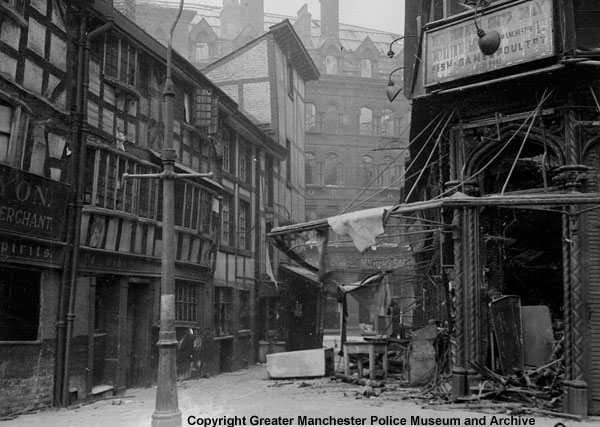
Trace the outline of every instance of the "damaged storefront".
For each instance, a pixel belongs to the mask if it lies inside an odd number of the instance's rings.
[[[468,396],[481,381],[481,366],[506,375],[531,365],[543,366],[556,356],[564,366],[562,411],[583,416],[600,413],[599,345],[598,314],[600,273],[596,267],[600,254],[598,172],[600,154],[598,120],[600,114],[597,49],[600,41],[583,16],[600,12],[593,2],[545,1],[471,2],[470,8],[459,8],[452,1],[442,12],[425,1],[407,5],[406,32],[418,33],[417,18],[425,24],[418,38],[407,41],[405,91],[412,100],[411,145],[412,168],[427,171],[407,183],[413,196],[405,202],[436,199],[444,201],[439,216],[447,224],[442,262],[453,295],[456,350],[453,361],[452,396]],[[548,336],[546,344],[534,340],[541,335]],[[556,355],[547,344],[561,347]],[[518,355],[510,361],[506,349]],[[502,328],[508,325],[515,331],[512,335]],[[432,156],[419,155],[422,151],[436,153]]]

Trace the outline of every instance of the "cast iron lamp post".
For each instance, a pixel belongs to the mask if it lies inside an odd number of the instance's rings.
[[[161,179],[163,187],[163,227],[161,265],[160,309],[160,323],[159,338],[157,344],[159,351],[155,410],[152,416],[152,427],[181,427],[181,413],[178,407],[176,360],[177,341],[175,327],[175,242],[174,219],[174,180],[181,178],[212,177],[214,173],[175,173],[174,168],[176,153],[173,146],[174,100],[175,94],[171,75],[172,61],[172,41],[174,29],[182,13],[184,0],[180,0],[178,15],[170,30],[167,51],[167,68],[163,96],[164,141],[162,155],[163,172],[156,174],[124,174],[123,179],[133,178],[146,179]]]

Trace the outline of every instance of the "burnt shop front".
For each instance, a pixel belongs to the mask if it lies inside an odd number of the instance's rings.
[[[422,64],[416,64],[412,83],[412,112],[411,133],[416,136],[431,122],[443,117],[439,140],[442,163],[437,191],[447,196],[459,191],[470,197],[469,201],[452,207],[444,213],[452,231],[451,264],[456,310],[455,326],[456,352],[453,367],[453,394],[466,396],[479,379],[470,363],[490,366],[493,355],[489,302],[506,295],[519,296],[522,305],[548,307],[555,336],[562,346],[565,370],[563,403],[565,412],[583,415],[600,413],[600,215],[598,199],[600,179],[600,97],[599,64],[593,53],[578,50],[574,41],[577,34],[571,2],[546,1],[498,2],[483,10],[477,19],[484,31],[494,27],[501,36],[499,47],[492,55],[482,55],[474,31],[473,14],[424,25]],[[426,184],[420,184],[422,195]]]

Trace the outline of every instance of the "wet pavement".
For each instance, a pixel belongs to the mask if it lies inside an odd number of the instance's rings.
[[[512,414],[495,410],[486,412],[457,409],[447,404],[430,409],[435,403],[416,398],[420,390],[401,387],[399,382],[389,381],[385,390],[378,396],[366,397],[374,390],[362,386],[334,381],[329,378],[285,380],[268,380],[266,365],[255,365],[245,370],[222,374],[209,378],[185,381],[178,383],[179,408],[182,415],[182,426],[199,425],[203,426],[286,425],[399,425],[411,426],[422,425],[470,425],[501,426],[532,425],[544,427],[553,427],[561,422],[567,427],[590,427],[600,425],[600,416],[581,421],[527,414]],[[107,399],[69,409],[50,409],[20,416],[12,420],[0,422],[0,427],[17,426],[71,427],[127,427],[150,426],[155,406],[156,388],[143,389],[128,389],[125,396]]]

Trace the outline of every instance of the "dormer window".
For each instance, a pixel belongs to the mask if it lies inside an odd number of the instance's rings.
[[[367,59],[361,59],[360,64],[360,71],[361,77],[366,78],[371,78],[372,76],[372,64],[371,60]]]
[[[325,63],[326,73],[330,75],[336,75],[337,73],[338,66],[336,57],[331,55],[327,55],[325,59]]]
[[[210,59],[209,52],[209,46],[207,43],[201,42],[196,42],[195,46],[194,55],[195,61],[200,62],[205,62],[209,60]]]

